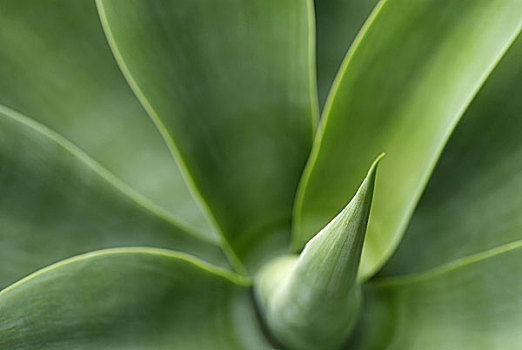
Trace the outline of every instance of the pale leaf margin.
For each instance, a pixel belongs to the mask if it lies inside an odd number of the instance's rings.
[[[197,233],[190,228],[174,219],[167,211],[158,206],[147,198],[135,191],[130,187],[92,158],[64,137],[50,129],[28,117],[10,108],[0,105],[0,112],[6,117],[10,118],[27,127],[45,136],[62,147],[98,175],[109,184],[125,196],[147,211],[164,220],[180,230],[197,239],[213,245],[218,246],[216,242],[205,236]]]
[[[415,194],[410,200],[409,205],[404,212],[397,230],[381,256],[371,269],[366,271],[360,270],[360,279],[364,281],[368,279],[381,269],[386,262],[391,256],[398,246],[407,227],[415,209],[434,169],[453,131],[473,100],[522,31],[522,23],[521,23],[488,67],[483,73],[478,82],[469,92],[465,101],[461,104],[461,108],[455,112],[455,117],[452,123],[447,126],[445,134],[440,141],[438,150],[431,157],[431,165],[425,169],[422,175],[423,180],[418,183]],[[393,0],[380,0],[375,7],[357,35],[347,53],[336,75],[327,97],[321,116],[316,136],[313,141],[312,150],[298,186],[294,208],[291,249],[295,252],[301,250],[298,234],[301,230],[300,225],[302,221],[302,204],[304,200],[305,191],[308,186],[311,174],[320,153],[322,141],[332,108],[339,88],[352,59],[373,23],[377,19],[385,5]]]

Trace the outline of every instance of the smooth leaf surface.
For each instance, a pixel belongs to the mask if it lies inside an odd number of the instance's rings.
[[[9,1],[1,0],[0,5],[0,103],[31,117],[66,137],[137,191],[146,196],[165,209],[175,218],[195,231],[210,238],[212,231],[201,211],[192,197],[165,143],[127,84],[116,63],[108,45],[93,1],[40,0]]]
[[[164,349],[266,349],[270,348],[261,333],[249,297],[247,285],[239,277],[200,262],[192,257],[167,251],[138,248],[95,252],[64,261],[36,273],[0,293],[0,348],[5,349]]]
[[[374,202],[363,253],[361,271],[363,278],[372,275],[386,260],[397,246],[444,144],[468,104],[520,30],[522,3],[518,0],[501,1],[477,0],[452,1],[448,0],[384,0],[378,6],[344,62],[324,111],[321,128],[301,184],[296,207],[294,247],[297,251],[343,207],[345,200],[354,194],[367,165],[378,153],[386,152],[376,186]]]
[[[361,289],[357,279],[358,269],[371,206],[377,167],[381,155],[373,164],[355,196],[339,214],[309,242],[299,255],[290,255],[275,260],[262,269],[257,279],[256,295],[269,330],[286,348],[295,350],[338,349],[345,343],[358,319],[361,308]]]
[[[325,103],[328,93],[338,70],[348,49],[378,1],[376,0],[315,0],[317,43],[317,70],[318,90],[319,100],[322,107]]]
[[[311,2],[302,0],[226,1],[203,0],[174,2],[139,0],[98,0],[99,11],[113,50],[126,77],[192,180],[192,184],[214,219],[217,226],[239,258],[251,267],[286,247],[289,235],[292,205],[298,181],[310,149],[317,105],[315,87],[313,46],[310,39],[313,31]]]
[[[384,279],[380,282],[370,282],[367,286],[365,296],[367,303],[361,325],[349,349],[362,350],[415,350],[419,349],[432,350],[510,350],[519,348],[522,341],[522,333],[520,327],[522,323],[522,280],[520,276],[520,266],[522,266],[522,240],[511,244],[491,250],[416,276]]]
[[[206,242],[177,226],[167,215],[154,209],[146,199],[132,194],[127,187],[86,155],[67,141],[41,125],[10,110],[0,107],[0,281],[0,289],[38,269],[65,258],[97,249],[126,246],[152,246],[186,251],[218,264],[224,264],[224,259],[220,249],[214,243]]]
[[[451,137],[435,170],[400,246],[381,273],[386,275],[407,274],[426,270],[451,261],[514,241],[522,239],[522,66],[522,37],[519,37],[481,90]]]

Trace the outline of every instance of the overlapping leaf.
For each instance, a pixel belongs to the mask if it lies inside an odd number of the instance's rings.
[[[225,262],[220,249],[213,243],[204,241],[181,228],[161,211],[156,211],[145,198],[135,195],[128,188],[86,155],[67,141],[41,125],[12,111],[0,107],[0,181],[1,185],[0,206],[0,289],[38,269],[71,256],[97,249],[126,246],[150,246],[183,250],[219,264]]]
[[[347,51],[377,2],[377,0],[319,0],[315,1],[317,36],[317,70],[318,90],[319,100],[322,106],[326,100],[328,92],[339,69],[343,59]]]
[[[519,37],[495,70],[470,107],[452,136],[447,146],[413,217],[411,224],[398,249],[381,273],[389,275],[404,274],[422,271],[451,261],[514,241],[522,239],[522,66],[522,38]]]
[[[112,349],[192,349],[197,350],[212,349],[267,349],[271,348],[262,335],[249,299],[247,284],[240,278],[181,254],[151,249],[122,249],[97,252],[67,260],[38,272],[19,282],[0,293],[0,348],[5,349]]]
[[[289,230],[291,207],[297,181],[308,153],[315,122],[316,103],[311,2],[295,0],[166,2],[139,0],[97,0],[108,39],[122,71],[160,132],[152,128],[111,59],[92,2],[34,1],[0,3],[0,104],[0,142],[0,289],[39,268],[77,254],[108,247],[135,246],[162,247],[186,251],[219,265],[227,263],[198,205],[203,205],[218,231],[238,270],[246,263],[250,271],[284,249]],[[295,250],[299,249],[340,210],[353,195],[367,166],[379,152],[388,152],[378,179],[361,272],[363,279],[380,267],[396,246],[444,144],[465,109],[520,30],[522,3],[518,0],[495,2],[487,0],[382,0],[344,62],[326,106],[323,124],[301,186],[295,212]],[[361,350],[513,349],[522,342],[522,283],[517,276],[522,263],[520,181],[520,99],[516,98],[521,82],[520,39],[487,83],[458,128],[418,210],[406,239],[382,274],[404,274],[436,268],[415,276],[374,279],[365,287],[366,308],[349,348]],[[184,254],[149,248],[129,248],[100,251],[62,261],[0,291],[0,348],[33,349],[272,349],[259,325],[248,289],[250,281]],[[317,3],[319,30],[319,82],[323,96],[340,56],[374,1],[331,0]],[[180,163],[177,169],[165,143]],[[328,294],[336,286],[326,281]],[[179,173],[188,177],[189,190]]]
[[[315,79],[310,72],[314,60],[310,39],[314,29],[311,23],[311,1],[289,0],[249,1],[215,1],[211,0],[168,2],[137,0],[99,0],[99,11],[114,52],[128,80],[174,152],[190,175],[195,188],[235,253],[250,266],[257,265],[259,258],[266,259],[278,249],[286,248],[291,217],[291,209],[298,180],[310,148],[316,106]]]
[[[361,276],[368,276],[375,272],[391,254],[398,243],[439,154],[454,126],[480,86],[519,32],[522,13],[522,3],[517,0],[494,2],[487,0],[465,0],[456,2],[448,0],[423,0],[419,1],[389,0],[380,3],[344,62],[325,108],[321,129],[301,184],[295,214],[294,248],[298,250],[345,205],[346,199],[352,197],[368,163],[380,152],[387,152],[376,185],[376,193],[363,254]]]
[[[288,255],[278,259],[266,266],[259,274],[255,291],[267,327],[276,338],[289,349],[309,350],[324,349],[339,349],[346,341],[358,320],[361,307],[361,289],[357,277],[365,233],[369,217],[377,167],[381,155],[373,164],[354,197],[344,209],[322,230],[308,242],[303,251],[298,255]]]
[[[455,349],[468,350],[515,350],[522,342],[522,335],[520,328],[522,321],[522,279],[518,278],[522,261],[522,240],[508,245],[489,251],[414,277],[404,277],[368,284],[366,296],[367,305],[364,311],[361,326],[356,333],[350,348],[361,350],[415,350],[419,349],[432,350],[451,350]]]
[[[185,184],[180,172],[156,129],[126,83],[118,68],[107,43],[93,1],[37,0],[11,1],[0,1],[0,103],[35,119],[66,137],[137,191],[146,196],[165,209],[175,218],[199,233],[208,237],[212,236],[212,231]]]

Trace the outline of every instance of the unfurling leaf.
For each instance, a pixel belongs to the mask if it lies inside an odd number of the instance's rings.
[[[522,2],[518,0],[493,1],[489,0],[392,0],[379,3],[348,53],[331,89],[329,98],[324,109],[318,134],[298,191],[295,208],[293,246],[296,252],[344,206],[345,200],[354,194],[368,164],[378,152],[386,152],[387,159],[380,169],[382,175],[376,183],[376,191],[360,268],[361,277],[368,278],[381,268],[398,244],[434,166],[455,125],[489,74],[520,32],[522,13]]]
[[[84,0],[0,0],[0,350],[171,350],[316,350],[516,350],[522,342],[522,233],[521,108],[522,0]],[[383,164],[379,157],[368,167],[378,153],[388,153]],[[319,106],[325,107],[318,125]]]
[[[300,255],[286,256],[273,262],[260,272],[257,295],[269,329],[280,342],[290,349],[337,349],[346,341],[359,314],[361,303],[361,289],[356,279],[372,200],[377,165],[382,155],[372,165],[367,176],[352,200],[335,218],[308,243]]]

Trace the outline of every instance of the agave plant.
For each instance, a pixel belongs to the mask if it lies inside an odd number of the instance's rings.
[[[0,8],[0,349],[340,349],[367,350],[522,349],[522,39],[518,39],[522,20],[522,0],[317,0],[118,0],[77,1],[57,0],[2,0]]]

